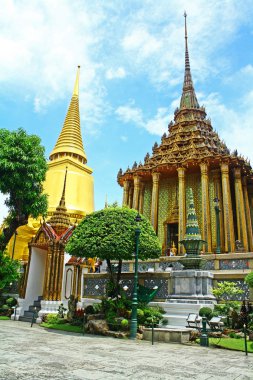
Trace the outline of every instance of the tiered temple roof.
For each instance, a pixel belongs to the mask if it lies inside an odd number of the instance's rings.
[[[143,177],[150,176],[152,171],[165,172],[175,171],[179,166],[192,167],[198,165],[202,162],[207,162],[213,166],[223,162],[229,162],[233,167],[240,166],[245,174],[252,174],[250,163],[243,157],[238,155],[237,151],[231,153],[224,142],[213,129],[210,119],[206,117],[205,107],[199,105],[194,88],[191,74],[187,38],[186,13],[185,16],[185,68],[184,81],[180,105],[174,112],[174,121],[171,121],[168,126],[168,134],[164,133],[161,139],[161,144],[154,143],[151,157],[148,152],[144,159],[144,164],[140,164],[134,163],[132,169],[128,168],[124,173],[121,168],[118,174],[118,183],[123,186],[124,179],[131,178],[135,173]]]

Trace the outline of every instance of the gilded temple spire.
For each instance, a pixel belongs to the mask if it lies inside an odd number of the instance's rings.
[[[65,203],[66,182],[67,178],[67,166],[66,168],[65,175],[62,194],[58,207],[57,207],[52,216],[48,222],[54,229],[59,236],[62,232],[63,232],[71,225],[70,220],[69,214],[67,213],[67,209]]]
[[[187,21],[186,20],[187,16],[186,12],[184,12],[185,22],[185,72],[184,77],[183,92],[181,98],[180,105],[180,109],[191,108],[199,108],[199,106],[195,92],[193,85],[191,74],[188,47],[187,25]]]
[[[62,130],[60,134],[56,144],[53,150],[50,155],[50,160],[56,159],[63,156],[70,156],[75,157],[82,162],[86,164],[87,160],[83,145],[81,133],[80,119],[79,106],[79,86],[80,66],[78,66],[76,78],[73,92],[71,100]]]

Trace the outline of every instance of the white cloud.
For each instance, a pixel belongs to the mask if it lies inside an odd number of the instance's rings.
[[[127,123],[133,123],[137,125],[138,126],[144,126],[143,115],[143,113],[141,109],[133,106],[131,105],[124,105],[126,106],[121,106],[116,109],[115,113],[119,118],[122,122]]]
[[[120,139],[124,142],[127,142],[128,141],[128,137],[123,135],[121,137],[120,135]]]
[[[252,147],[253,133],[252,129],[253,109],[253,92],[249,92],[238,107],[230,108],[223,103],[218,93],[211,93],[205,98],[203,94],[199,96],[199,98],[206,108],[208,114],[211,118],[213,128],[218,132],[220,136],[225,142],[228,148],[232,151],[237,149],[239,154],[249,158],[253,165],[253,154]]]
[[[144,115],[143,110],[139,108],[134,106],[134,102],[131,102],[130,104],[118,107],[115,112],[119,119],[124,123],[132,123],[139,127],[146,129],[147,132],[153,135],[157,135],[161,136],[165,132],[167,131],[168,122],[169,122],[171,115],[169,115],[169,110],[166,108],[158,108],[156,115],[151,119],[147,119]]]
[[[157,113],[153,119],[148,120],[145,126],[145,127],[150,134],[160,135],[160,136],[165,132],[167,132],[168,118],[169,117],[167,108],[158,108]]]
[[[126,77],[126,72],[124,68],[122,67],[118,67],[120,68],[114,69],[111,68],[106,71],[106,79],[108,79],[108,80],[120,78],[121,79]]]
[[[103,113],[106,102],[99,101],[99,111],[97,97],[103,98],[104,94],[101,90],[100,71],[102,72],[102,65],[98,63],[94,55],[103,36],[101,28],[104,18],[103,10],[93,4],[82,2],[69,2],[65,0],[45,0],[41,2],[36,1],[32,2],[26,1],[18,2],[10,0],[1,3],[0,21],[1,27],[0,48],[0,81],[3,92],[8,84],[8,93],[15,93],[24,99],[33,99],[35,112],[41,112],[51,103],[71,93],[74,83],[77,65],[81,64],[80,90],[92,97],[90,112],[95,104],[96,116],[99,112]],[[82,117],[86,118],[87,109],[81,108]]]

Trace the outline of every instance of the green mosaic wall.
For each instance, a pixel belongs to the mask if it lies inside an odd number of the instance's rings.
[[[143,208],[143,214],[149,221],[150,219],[151,210],[152,192],[152,184],[150,183],[145,183],[144,197]]]

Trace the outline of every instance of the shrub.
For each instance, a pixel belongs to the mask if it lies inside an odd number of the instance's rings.
[[[6,300],[6,304],[10,307],[16,306],[17,304],[17,300],[15,299],[16,298],[10,297]]]
[[[123,319],[122,321],[121,319],[121,327],[123,330],[127,330],[129,327],[129,321],[127,319]]]
[[[245,282],[248,286],[253,288],[253,272],[252,272],[248,274],[247,274],[244,280]]]
[[[85,314],[94,314],[95,313],[94,308],[92,305],[89,305],[85,308],[84,312],[85,310]]]
[[[213,311],[211,308],[207,307],[203,307],[199,310],[199,314],[202,318],[203,316],[206,317],[209,321],[212,317]]]
[[[57,314],[47,314],[46,319],[46,323],[51,324],[57,324],[61,323],[59,318]]]

